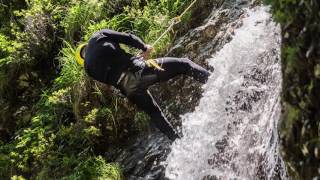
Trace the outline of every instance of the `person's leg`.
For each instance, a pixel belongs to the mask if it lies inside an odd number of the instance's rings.
[[[186,58],[173,58],[168,57],[156,59],[158,63],[165,71],[160,71],[149,67],[145,67],[145,64],[143,60],[136,59],[134,63],[140,70],[134,72],[130,75],[127,75],[129,79],[124,78],[119,85],[119,87],[124,93],[132,103],[136,104],[138,108],[146,112],[151,118],[151,122],[162,132],[166,134],[169,138],[173,140],[179,137],[172,126],[167,120],[154,100],[150,93],[147,92],[147,88],[154,83],[166,81],[176,76],[181,74],[185,74],[193,77],[197,80],[204,83],[206,82],[210,74],[209,72],[200,66],[194,63],[190,60]]]
[[[148,91],[144,90],[139,90],[129,95],[128,97],[131,102],[137,105],[138,108],[144,111],[149,115],[151,119],[151,123],[155,125],[162,133],[166,134],[169,139],[174,140],[180,136],[176,133],[176,132],[173,127],[167,119],[166,119],[158,105],[155,101],[152,96]]]
[[[191,61],[190,59],[186,58],[185,58],[163,57],[165,58],[161,58],[157,59],[158,64],[166,71],[159,71],[158,74],[160,81],[166,81],[175,76],[180,74],[184,74],[192,77],[198,81],[202,83],[206,82],[210,74],[210,72],[205,69],[197,64]]]
[[[165,58],[160,58],[156,59],[157,63],[165,70],[161,71],[153,68],[148,67],[143,70],[141,76],[141,81],[143,87],[147,87],[157,82],[162,82],[167,81],[172,78],[178,75],[184,74],[192,77],[198,81],[204,83],[206,82],[210,74],[210,72],[193,62],[187,58],[185,58],[163,57]]]

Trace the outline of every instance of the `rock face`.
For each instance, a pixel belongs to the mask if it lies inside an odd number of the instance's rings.
[[[242,25],[243,8],[249,8],[259,3],[258,1],[251,1],[241,0],[237,1],[231,0],[215,0],[208,2],[203,0],[198,2],[192,11],[193,13],[191,20],[191,24],[186,24],[185,27],[196,27],[191,29],[183,36],[176,41],[166,56],[187,57],[193,61],[212,70],[215,68],[209,66],[206,61],[213,53],[222,48],[222,46],[231,40],[234,29]],[[159,162],[165,160],[170,150],[170,141],[164,135],[157,131],[152,131],[148,137],[145,136],[134,138],[125,146],[120,148],[112,155],[122,168],[126,179],[164,179],[164,173],[165,165]],[[176,127],[180,127],[179,115],[192,111],[199,102],[201,95],[201,84],[190,78],[182,77],[177,77],[166,83],[161,84],[151,89],[152,94],[154,95],[167,116]],[[201,21],[197,21],[197,13],[199,14]],[[176,27],[182,29],[180,33],[185,31],[184,27]]]
[[[126,178],[124,179],[133,180],[138,180],[136,179],[142,180],[147,179],[149,180],[164,179],[164,172],[165,168],[162,163],[166,158],[170,150],[170,144],[171,144],[170,140],[161,133],[157,131],[152,133],[148,136],[144,136],[133,139],[129,141],[128,146],[124,147],[124,149],[118,149],[117,157],[115,161],[121,164],[123,173]]]

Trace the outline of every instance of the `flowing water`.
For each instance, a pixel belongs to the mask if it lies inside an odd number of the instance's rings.
[[[194,112],[182,115],[182,130],[184,137],[173,143],[172,150],[167,159],[166,178],[177,180],[208,179],[287,179],[285,168],[279,152],[279,139],[277,130],[281,111],[280,102],[281,81],[280,50],[280,29],[272,20],[267,7],[258,7],[251,9],[245,9],[247,15],[242,19],[243,25],[235,30],[232,40],[207,61],[214,67],[215,71],[204,86],[203,96]]]

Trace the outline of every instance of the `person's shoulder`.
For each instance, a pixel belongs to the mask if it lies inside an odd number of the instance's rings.
[[[108,29],[104,28],[106,29],[102,29],[93,33],[90,39],[91,39],[102,38],[100,37],[107,35],[105,34],[111,33],[109,32],[113,30]]]
[[[115,30],[104,28],[106,29],[102,29],[97,32],[104,33],[112,33],[117,31],[113,31]]]
[[[113,31],[113,30],[105,28],[106,29],[102,29],[97,31],[93,33],[93,36],[96,36],[100,34],[108,33]]]

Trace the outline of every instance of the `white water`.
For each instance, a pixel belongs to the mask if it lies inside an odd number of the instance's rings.
[[[279,99],[281,88],[280,43],[280,29],[272,21],[266,7],[245,10],[247,15],[243,20],[243,25],[236,30],[232,41],[227,44],[208,61],[216,69],[204,87],[203,97],[194,112],[182,115],[182,131],[185,136],[172,144],[172,150],[167,160],[166,177],[176,180],[219,179],[286,179],[286,172],[281,158],[279,154],[277,127],[281,111]]]

